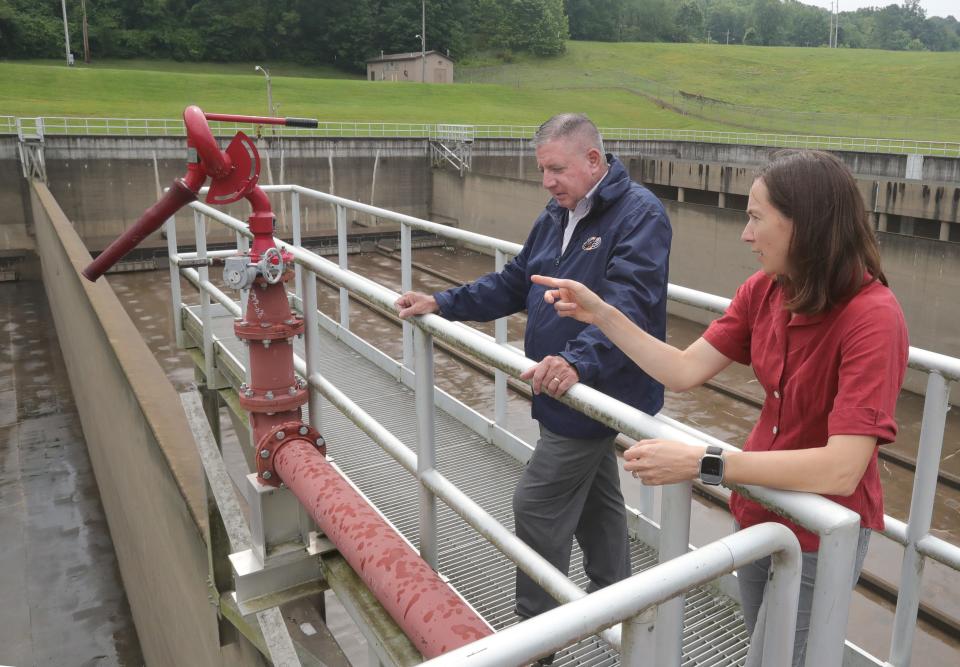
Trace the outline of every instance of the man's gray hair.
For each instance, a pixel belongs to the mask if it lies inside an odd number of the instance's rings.
[[[584,114],[578,113],[561,113],[550,118],[539,127],[532,141],[534,149],[538,148],[544,144],[554,140],[576,138],[582,141],[587,149],[596,148],[601,154],[605,154],[601,135],[595,124]]]

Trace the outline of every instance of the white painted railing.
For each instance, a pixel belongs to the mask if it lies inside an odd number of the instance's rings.
[[[356,294],[381,307],[390,308],[397,294],[349,271],[347,253],[341,251],[337,265],[293,245],[279,242],[294,255],[298,267],[340,285],[340,323],[331,320],[324,325],[414,387],[415,337],[424,351],[434,336],[498,369],[495,385],[495,419],[487,420],[474,413],[458,418],[508,451],[517,451],[517,439],[505,429],[506,375],[517,376],[534,363],[505,343],[505,322],[498,322],[496,339],[434,315],[404,323],[402,363],[386,358],[350,332],[349,295]],[[930,373],[910,519],[907,525],[887,516],[887,535],[906,546],[889,664],[907,665],[918,610],[924,558],[932,558],[956,570],[960,561],[960,548],[929,534],[950,382],[960,379],[960,359],[911,347],[910,366]],[[790,517],[795,522],[820,535],[821,543],[806,665],[839,665],[842,658],[853,560],[860,520],[855,514],[819,496],[744,486],[737,490]],[[301,196],[334,205],[341,248],[345,251],[347,209],[401,224],[401,291],[411,289],[412,267],[411,231],[424,231],[489,250],[496,256],[496,269],[521,250],[520,245],[355,202],[299,186],[264,186],[267,192],[290,193],[294,215],[294,238],[299,240],[299,212]],[[662,437],[700,444],[716,444],[717,440],[665,417],[651,417],[583,385],[574,386],[564,399],[568,404],[634,438]],[[664,503],[674,510],[662,512],[659,539],[662,560],[670,560],[688,551],[690,484],[664,488]],[[571,599],[569,588],[519,547],[499,545],[521,568],[539,577],[558,599]],[[668,298],[714,312],[723,312],[730,300],[670,284]],[[682,624],[682,606],[661,609],[657,633],[665,639],[662,648],[678,647]],[[206,205],[194,203],[195,211],[234,230],[243,241],[248,233],[244,223]],[[315,295],[306,299],[298,277],[298,295],[306,310],[315,308]],[[319,392],[320,376],[305,366],[300,369]],[[176,274],[176,261],[193,257],[173,247],[171,273]],[[207,281],[197,281],[218,300],[223,299]],[[882,665],[884,661],[868,656],[866,664]],[[424,383],[428,372],[417,374]]]
[[[960,157],[960,142],[878,138],[678,129],[636,128],[600,128],[606,140],[643,141],[677,141],[796,148],[951,157]],[[350,138],[401,138],[426,139],[446,137],[454,127],[460,136],[469,136],[473,139],[531,139],[538,126],[528,125],[464,125],[380,122],[324,121],[316,128],[274,127],[270,129],[271,136]],[[181,119],[145,119],[46,116],[22,119],[32,122],[41,121],[44,133],[50,135],[112,136],[184,136],[185,130]],[[229,136],[240,130],[250,133],[250,125],[211,121],[210,126],[216,136]],[[0,134],[15,134],[17,121],[14,117],[0,117]]]

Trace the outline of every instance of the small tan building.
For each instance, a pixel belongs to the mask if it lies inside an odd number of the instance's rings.
[[[367,61],[367,77],[369,81],[406,81],[421,82],[423,70],[420,51],[411,53],[387,54]],[[453,61],[448,57],[436,51],[431,50],[426,52],[425,80],[429,83],[453,83]]]

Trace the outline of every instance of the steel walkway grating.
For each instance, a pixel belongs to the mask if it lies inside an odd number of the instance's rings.
[[[329,454],[336,464],[414,546],[418,545],[418,486],[414,478],[326,400],[321,417]],[[519,619],[513,614],[515,566],[442,502],[438,503],[439,570],[497,631],[515,624]],[[435,421],[437,467],[442,474],[509,529],[513,530],[512,493],[524,465],[445,413],[437,409]],[[409,447],[416,452],[416,413],[414,392],[321,328],[321,350],[324,360],[322,374]],[[706,587],[689,592],[686,598],[682,665],[686,667],[715,667],[743,665],[748,641],[738,604]],[[593,636],[557,653],[556,667],[598,667],[619,665],[619,655],[601,639]],[[631,540],[632,571],[637,572],[656,566],[656,550],[637,540]],[[241,359],[242,344],[233,337],[231,316],[216,317],[215,334],[233,355]],[[570,571],[572,580],[584,590],[588,582],[582,567],[582,553],[574,540]],[[199,306],[187,308],[194,316],[184,318],[186,330],[199,341]],[[225,369],[229,378],[242,377],[242,369]],[[294,350],[303,356],[303,342],[297,339]]]

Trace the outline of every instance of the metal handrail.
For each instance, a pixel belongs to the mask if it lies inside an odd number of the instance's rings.
[[[622,621],[624,625],[625,642],[634,654],[630,664],[666,664],[652,658],[654,647],[648,645],[647,629],[641,617],[644,611],[692,588],[769,555],[774,557],[768,586],[769,604],[767,621],[764,626],[763,653],[764,664],[787,665],[791,661],[799,584],[800,550],[796,536],[782,524],[764,523],[742,530],[602,589],[590,595],[547,612],[424,663],[422,667],[499,667],[503,665],[525,664]]]
[[[444,140],[471,142],[475,139],[475,126],[469,125],[437,124],[435,126],[433,138]]]
[[[835,592],[850,589],[852,583],[842,572],[852,570],[852,557],[860,520],[855,514],[817,495],[747,487],[739,490],[822,536],[807,664],[838,664],[832,649],[834,635],[842,638],[846,611]],[[661,416],[651,417],[583,385],[575,385],[564,399],[568,404],[632,437],[662,437],[698,444],[716,444],[717,440]],[[338,227],[346,228],[346,208],[400,223],[405,264],[409,262],[409,236],[413,228],[496,252],[499,266],[506,255],[516,255],[523,246],[355,202],[300,186],[265,186],[266,191],[291,193],[297,203],[302,195],[332,204],[338,209]],[[535,363],[516,350],[499,344],[477,331],[430,314],[407,323],[515,377]],[[931,382],[921,438],[928,452],[936,453],[938,440],[942,445],[942,424],[946,414],[946,397],[950,381],[960,379],[960,359],[917,348],[910,348],[910,366],[930,373]],[[914,570],[919,559],[930,557],[956,570],[960,561],[960,548],[929,534],[929,515],[933,501],[925,496],[911,507],[930,506],[911,515],[909,525],[887,516],[886,534],[907,547],[903,567]],[[302,249],[283,242],[278,242],[293,254],[297,264],[341,286],[341,300],[349,293],[357,294],[382,307],[390,309],[398,294],[346,269],[344,256],[339,267]],[[913,575],[904,573],[898,618],[894,634],[896,651],[891,650],[891,662],[896,665],[895,655],[908,651],[918,600],[920,569]],[[730,300],[671,284],[668,290],[669,299],[722,314]],[[239,236],[247,234],[245,223],[197,202],[193,209],[234,229]],[[502,550],[525,570],[537,571],[538,565],[509,547]],[[929,476],[929,467],[919,456],[915,497],[921,476]],[[550,592],[560,599],[570,599],[558,586]],[[445,494],[434,489],[435,494],[448,502]],[[310,376],[311,385],[315,387],[319,378]],[[934,475],[939,456],[933,456]],[[940,392],[942,400],[929,401]],[[429,474],[420,479],[427,486]]]
[[[634,141],[682,141],[795,148],[809,148],[877,153],[912,154],[947,157],[960,157],[960,142],[920,140],[901,138],[850,137],[754,132],[657,128],[614,128],[600,128],[604,139]],[[470,141],[474,139],[531,139],[538,127],[530,125],[464,125],[388,122],[344,121],[324,121],[316,128],[275,127],[275,136],[332,137],[367,137],[429,139],[446,136],[452,131]],[[48,134],[63,135],[182,136],[186,133],[180,119],[77,117],[45,116],[43,120]],[[220,137],[241,130],[249,131],[249,126],[222,122],[210,122],[211,130]],[[15,134],[16,119],[12,117],[0,117],[0,134]]]
[[[737,490],[819,535],[821,544],[813,606],[808,653],[809,664],[839,665],[849,600],[836,598],[836,591],[852,589],[852,573],[859,528],[859,515],[819,495],[747,486]],[[583,384],[576,384],[559,400],[634,439],[659,438],[706,446],[705,441],[660,419],[653,417]],[[479,333],[435,315],[424,315],[411,323],[430,335],[516,378],[537,363],[515,350],[500,345]],[[346,292],[359,295],[378,306],[390,309],[399,294],[298,247],[279,240],[278,244],[291,253],[298,264],[340,286]],[[664,531],[661,536],[661,557],[670,558],[685,552],[689,541],[690,482],[664,487],[664,502],[686,510],[686,523],[678,531]],[[196,201],[190,206],[196,211],[227,226],[239,234],[248,234],[246,223]],[[339,206],[366,212],[376,208],[335,197]],[[410,218],[409,222],[429,227],[436,224],[387,211],[383,211],[398,220]],[[315,191],[297,186],[285,186],[302,195],[309,195]],[[671,622],[682,626],[682,604],[677,607],[679,618]],[[680,521],[683,516],[676,512],[667,514],[671,521]],[[475,238],[484,235],[452,230]],[[318,193],[325,202],[330,195]],[[661,619],[660,627],[668,624]]]
[[[447,239],[468,243],[475,247],[492,251],[498,250],[515,257],[522,249],[523,245],[456,228],[354,201],[298,185],[267,185],[260,188],[266,192],[295,192],[337,206],[343,206],[371,216],[404,224],[421,231],[425,231]],[[911,368],[927,372],[936,371],[949,380],[960,380],[960,359],[910,345],[908,361]],[[670,283],[668,287],[668,299],[720,314],[724,313],[731,300],[725,297],[702,292]]]

